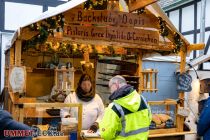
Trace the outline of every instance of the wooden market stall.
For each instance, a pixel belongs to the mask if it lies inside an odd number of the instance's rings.
[[[55,104],[47,103],[41,103],[37,97],[49,95],[54,86],[59,93],[65,93],[67,89],[74,92],[79,77],[83,73],[88,73],[95,79],[98,55],[119,56],[123,56],[132,55],[136,56],[136,69],[135,73],[129,74],[124,76],[136,78],[137,88],[140,93],[145,91],[158,92],[157,88],[158,80],[157,75],[158,71],[153,69],[143,69],[142,64],[144,55],[155,53],[159,53],[162,55],[179,55],[181,59],[180,66],[180,74],[185,73],[186,56],[192,50],[196,50],[203,49],[204,44],[190,44],[176,29],[156,2],[156,0],[128,0],[124,1],[112,0],[79,0],[72,0],[63,5],[56,7],[54,11],[48,11],[40,15],[41,16],[25,26],[21,27],[14,35],[10,46],[6,51],[6,75],[5,86],[9,91],[9,98],[8,109],[13,115],[15,119],[31,125],[35,118],[41,118],[50,119],[55,118],[59,119],[59,116],[51,116],[44,111],[40,116],[34,113],[36,108],[43,107],[52,108]],[[185,118],[183,116],[176,114],[173,128],[165,128],[150,130],[150,138],[170,136],[178,136],[193,132],[185,132],[183,127]],[[156,101],[150,102],[150,105],[164,105],[166,110],[170,110],[170,106],[175,106],[175,114],[180,107],[184,107],[184,92],[179,92],[179,98],[180,102],[170,99],[162,101]],[[80,104],[70,104],[56,103],[56,107],[59,108],[73,106],[79,108],[79,116],[80,116],[77,133],[81,133],[81,114],[82,108]],[[62,139],[67,139],[69,136],[63,136]],[[29,107],[35,110],[30,109],[24,109]]]

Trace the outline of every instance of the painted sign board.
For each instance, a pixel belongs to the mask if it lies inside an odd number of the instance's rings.
[[[150,14],[144,14],[130,13],[117,11],[99,10],[74,10],[74,9],[64,13],[65,21],[65,23],[70,24],[87,24],[106,25],[118,26],[131,27],[141,27],[154,28],[158,29],[159,28],[158,19],[154,16]]]
[[[112,41],[126,43],[130,43],[142,45],[154,45],[154,47],[159,45],[159,32],[157,31],[147,30],[139,29],[128,27],[121,27],[107,26],[103,27],[91,26],[69,25],[64,27],[64,37],[76,38],[94,40],[99,40]]]

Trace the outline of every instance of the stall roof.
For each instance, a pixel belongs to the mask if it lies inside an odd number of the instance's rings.
[[[180,56],[160,56],[156,55],[158,56],[152,56],[147,58],[143,58],[143,60],[152,61],[164,62],[179,63],[181,62],[181,60]],[[186,61],[189,61],[190,60],[188,56],[186,59]]]
[[[207,55],[203,55],[196,58],[191,61],[187,61],[187,64],[185,66],[185,70],[187,71],[191,69],[191,67],[195,67],[199,65],[204,63],[205,62],[209,61],[210,59],[210,54],[205,54]],[[181,71],[177,68],[177,70],[175,71],[179,72]]]
[[[26,27],[34,23],[36,23],[45,19],[58,15],[67,11],[74,8],[75,7],[87,1],[88,0],[72,0],[64,4],[58,6],[53,9],[54,10],[47,11],[43,13],[39,16],[30,22],[25,25],[21,26],[14,34],[11,40],[11,44],[5,49],[8,50],[21,35],[22,37],[22,32],[24,28],[28,28]],[[173,33],[178,33],[186,46],[190,46],[190,44],[185,38],[175,27],[164,12],[160,7],[157,2],[152,4],[151,4],[147,6],[146,7],[147,10],[151,12],[151,13],[157,17],[160,17],[165,21],[167,25]],[[125,5],[125,1],[124,0],[120,0],[121,4],[121,5]],[[127,12],[126,8],[124,6],[123,10],[126,12]]]
[[[23,28],[28,26],[29,25],[37,22],[54,16],[62,13],[77,6],[86,1],[88,0],[72,0],[64,4],[62,4],[56,7],[52,10],[47,10],[49,11],[44,12],[36,18],[30,22],[25,25],[21,26],[14,34],[11,41],[11,45],[8,46],[12,46],[15,41],[19,35],[20,34],[20,30]],[[9,49],[8,47],[7,49]]]

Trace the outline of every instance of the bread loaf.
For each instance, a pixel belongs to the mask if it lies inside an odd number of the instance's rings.
[[[162,122],[164,123],[168,120],[172,118],[168,115],[164,114],[157,114],[158,117],[161,121]]]
[[[156,125],[160,125],[162,123],[160,119],[157,115],[158,114],[152,114],[152,121],[156,123]]]

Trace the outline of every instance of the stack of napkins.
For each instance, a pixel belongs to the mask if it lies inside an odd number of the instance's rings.
[[[82,130],[81,135],[81,136],[85,138],[86,137],[100,137],[99,129],[96,133],[88,133],[88,130]]]
[[[61,118],[62,125],[69,125],[73,124],[73,125],[78,123],[77,119],[75,118]]]

